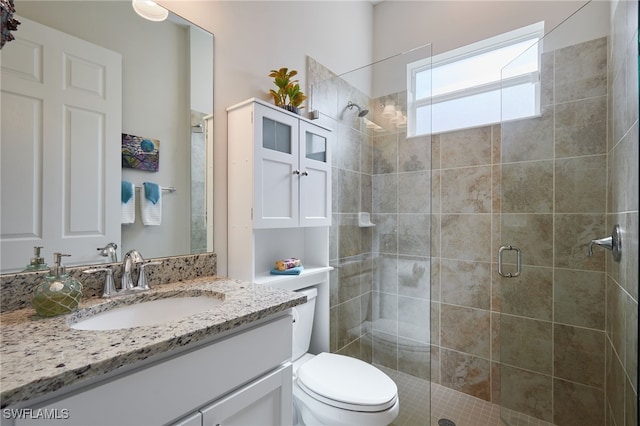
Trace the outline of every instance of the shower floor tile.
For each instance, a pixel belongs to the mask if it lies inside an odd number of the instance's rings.
[[[503,423],[500,417],[500,406],[416,377],[403,373],[391,370],[377,365],[395,381],[398,387],[400,402],[400,414],[392,426],[438,426],[438,420],[444,418],[454,421],[456,426],[554,426],[551,424],[511,410],[504,410],[509,423]]]

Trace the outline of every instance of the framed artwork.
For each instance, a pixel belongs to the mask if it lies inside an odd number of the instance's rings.
[[[127,134],[122,134],[122,167],[154,172],[158,171],[159,163],[159,154],[160,140],[148,138]]]

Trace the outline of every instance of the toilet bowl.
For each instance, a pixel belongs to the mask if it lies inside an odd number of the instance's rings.
[[[307,296],[307,303],[294,308],[293,345],[293,381],[294,417],[298,419],[298,425],[359,425],[386,426],[393,422],[399,413],[399,401],[396,384],[385,373],[373,366],[355,358],[323,352],[317,355],[308,354],[317,291],[314,287],[300,291]]]

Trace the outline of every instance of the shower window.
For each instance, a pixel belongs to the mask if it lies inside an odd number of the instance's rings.
[[[540,114],[540,86],[539,82],[541,45],[540,40],[544,32],[544,23],[540,22],[423,60],[411,63],[407,65],[408,99],[408,129],[410,135],[437,133],[458,129],[473,127],[509,120],[535,116]],[[512,108],[506,109],[512,112],[510,117],[501,117],[501,94],[508,93],[508,98],[516,100]],[[505,79],[500,70],[517,57],[519,64],[510,66],[511,74]],[[529,49],[534,45],[539,47]]]

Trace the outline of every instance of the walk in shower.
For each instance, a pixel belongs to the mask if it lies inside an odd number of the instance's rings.
[[[637,2],[591,2],[555,29],[545,28],[545,37],[506,61],[498,87],[498,122],[444,131],[445,117],[428,112],[438,99],[434,80],[416,82],[415,71],[433,68],[431,45],[337,76],[312,58],[308,58],[307,77],[310,111],[319,111],[319,121],[332,128],[337,136],[333,152],[333,224],[330,231],[331,284],[331,351],[359,358],[382,368],[399,384],[401,411],[395,425],[435,425],[444,417],[462,426],[537,424],[576,425],[637,425],[638,175],[638,99]],[[524,107],[523,91],[513,91],[515,70],[521,68],[525,57],[534,57],[539,68],[517,83],[533,93],[534,117],[513,119],[513,109]],[[587,257],[589,241],[606,236],[616,222],[622,226],[623,256],[620,263],[614,262],[609,252],[597,246],[593,257]],[[487,404],[487,418],[473,417],[454,407],[438,407],[444,395],[463,395]]]

